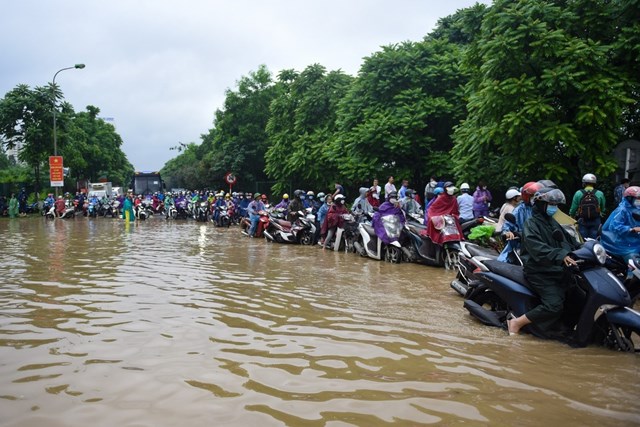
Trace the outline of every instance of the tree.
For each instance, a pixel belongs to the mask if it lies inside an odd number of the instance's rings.
[[[93,106],[87,106],[87,112],[73,113],[73,120],[64,120],[63,133],[64,141],[62,153],[65,160],[65,165],[69,166],[77,179],[86,178],[94,182],[101,177],[106,177],[109,181],[124,185],[130,182],[134,172],[133,167],[121,149],[122,139],[113,126],[98,117],[100,109]],[[67,117],[63,112],[63,120]]]
[[[223,177],[228,172],[233,172],[237,177],[240,183],[250,183],[266,180],[264,156],[268,145],[268,139],[264,129],[269,118],[269,106],[274,96],[274,90],[271,75],[266,66],[262,65],[254,72],[250,72],[248,76],[244,76],[237,82],[237,91],[227,90],[223,109],[216,110],[214,120],[214,126],[207,134],[202,136],[203,143],[199,150],[202,161],[200,165],[210,184],[224,185]]]
[[[611,46],[591,36],[603,38],[602,34],[595,34],[593,29],[604,24],[591,25],[603,17],[604,1],[515,1],[499,0],[490,8],[483,21],[479,38],[467,51],[465,69],[472,77],[466,88],[468,116],[455,131],[453,157],[456,161],[455,170],[459,177],[466,179],[491,176],[495,180],[518,180],[549,178],[561,182],[578,178],[586,171],[606,176],[616,168],[610,154],[617,142],[622,123],[622,113],[631,101],[626,93],[620,71],[609,62]],[[607,15],[604,26],[611,24],[611,16]]]
[[[20,160],[26,163],[33,169],[36,180],[36,192],[39,186],[41,166],[53,152],[52,139],[52,128],[54,101],[63,97],[57,86],[37,87],[32,90],[27,85],[21,84],[7,93],[0,103],[0,134],[3,138],[2,142],[5,148],[15,148],[18,144],[22,147],[18,155]]]
[[[465,115],[461,88],[467,78],[460,69],[460,46],[443,38],[428,38],[421,42],[407,42],[397,45],[386,46],[380,51],[365,59],[357,78],[342,102],[338,114],[338,134],[332,145],[333,152],[343,158],[338,168],[348,179],[357,181],[376,176],[396,175],[409,179],[411,183],[421,182],[431,174],[443,175],[450,172],[451,162],[448,153],[452,146],[451,133],[453,128]]]
[[[340,159],[327,150],[335,132],[338,105],[354,79],[339,70],[328,72],[321,64],[313,64],[299,74],[292,70],[284,70],[279,76],[277,97],[272,101],[270,109],[271,115],[266,127],[270,145],[266,154],[266,173],[277,182],[273,187],[273,191],[277,193],[285,192],[292,183],[302,183],[312,188],[325,188],[337,175],[331,176],[327,171],[336,171]]]

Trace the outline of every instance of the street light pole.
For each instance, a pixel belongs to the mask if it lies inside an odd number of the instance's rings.
[[[57,75],[61,72],[66,70],[75,69],[81,69],[85,68],[85,64],[75,64],[74,66],[70,67],[63,68],[59,70],[54,74],[52,84],[52,89],[54,93],[53,100],[53,128],[54,150],[54,156],[57,156],[57,137],[56,114],[56,110],[55,87],[55,80]],[[58,187],[56,187],[55,192],[56,200],[58,195]]]

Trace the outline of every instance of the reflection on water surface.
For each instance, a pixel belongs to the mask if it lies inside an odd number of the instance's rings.
[[[158,218],[126,228],[119,220],[81,218],[48,222],[35,218],[0,222],[0,235],[5,244],[0,263],[0,426],[94,426],[137,425],[143,426],[356,425],[488,424],[507,425],[640,425],[640,363],[638,357],[595,348],[577,349],[524,336],[509,339],[504,332],[474,323],[462,308],[462,301],[448,286],[451,276],[443,270],[408,264],[394,265],[309,247],[279,245],[242,237],[237,229],[222,230],[191,222],[166,222]]]

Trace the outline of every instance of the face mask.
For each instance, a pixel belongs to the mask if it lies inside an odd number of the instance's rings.
[[[300,198],[301,200],[305,200],[305,196],[303,195],[301,195]]]
[[[640,199],[638,199],[634,200],[634,204],[633,202],[634,207],[639,208],[640,208]]]
[[[453,187],[448,187],[446,190],[447,194],[449,195],[453,195],[455,192],[455,188]]]
[[[557,206],[552,205],[548,205],[546,209],[546,212],[549,217],[551,217],[557,212],[558,208]]]

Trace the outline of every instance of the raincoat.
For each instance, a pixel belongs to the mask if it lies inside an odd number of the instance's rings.
[[[640,227],[640,222],[632,217],[633,212],[640,213],[640,209],[635,208],[627,199],[623,198],[619,205],[611,214],[602,228],[601,237],[601,243],[607,252],[618,256],[627,257],[631,255],[640,253],[640,234],[633,232],[631,228]]]
[[[452,195],[450,195],[442,192],[428,208],[428,219],[426,233],[429,238],[436,244],[441,245],[447,241],[452,240],[461,240],[463,235],[458,219],[459,219],[459,209],[457,199]],[[451,215],[455,217],[455,225],[458,232],[457,236],[450,234],[444,236],[441,232],[444,222],[441,217],[445,215]]]
[[[392,240],[387,235],[386,231],[383,224],[382,218],[390,215],[397,216],[401,224],[404,225],[405,221],[405,217],[402,209],[394,204],[387,201],[382,204],[374,215],[372,219],[372,225],[375,231],[377,236],[386,244],[390,244]]]

